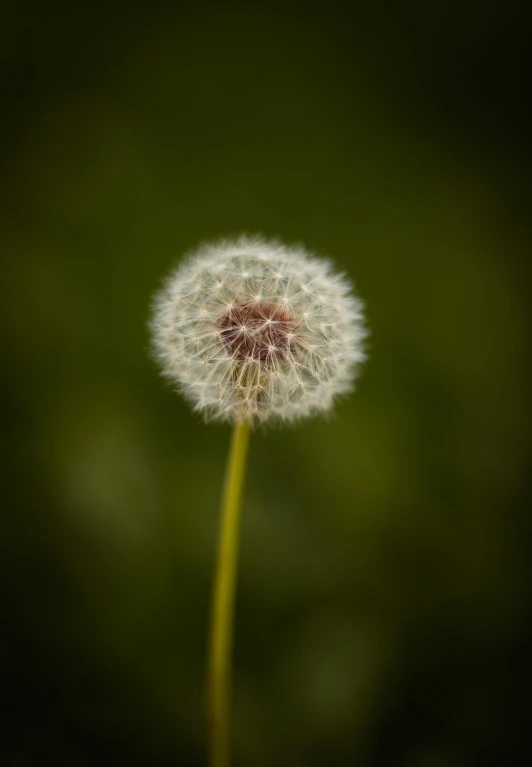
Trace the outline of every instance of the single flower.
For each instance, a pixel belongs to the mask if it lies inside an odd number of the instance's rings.
[[[364,359],[364,343],[363,303],[353,294],[351,285],[345,276],[334,272],[329,261],[316,258],[300,247],[287,247],[276,241],[242,236],[235,241],[225,240],[201,246],[180,263],[155,298],[151,324],[154,351],[165,376],[175,383],[187,399],[208,418],[235,423],[264,421],[273,418],[288,421],[330,410],[335,396],[350,392],[359,363]]]

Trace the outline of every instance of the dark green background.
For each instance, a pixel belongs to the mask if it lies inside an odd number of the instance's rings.
[[[12,767],[35,765],[204,765],[204,657],[220,492],[229,428],[203,424],[160,378],[148,354],[147,320],[150,297],[181,253],[205,239],[247,231],[304,243],[348,271],[367,306],[371,353],[354,395],[338,405],[332,418],[253,434],[245,504],[235,646],[234,723],[235,765],[254,767],[453,767],[521,764],[530,703],[531,528],[525,480],[529,449],[529,373],[530,123],[528,28],[516,4],[487,2],[307,7],[149,4],[144,8],[32,2],[8,4],[3,8],[1,246],[3,261],[3,385],[4,482],[1,543],[3,714],[2,764]]]

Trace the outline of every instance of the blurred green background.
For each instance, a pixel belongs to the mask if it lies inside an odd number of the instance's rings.
[[[522,764],[530,702],[531,536],[526,470],[530,453],[529,390],[530,121],[528,29],[516,3],[483,2],[312,7],[225,4],[118,6],[25,2],[4,5],[1,214],[4,470],[1,554],[3,715],[2,765],[205,765],[204,660],[220,490],[229,436],[228,428],[203,424],[160,378],[148,354],[147,321],[151,296],[180,254],[206,239],[247,232],[302,242],[347,270],[367,306],[371,354],[353,396],[338,405],[332,419],[253,434],[244,515],[235,646],[234,741],[235,766],[459,767]]]

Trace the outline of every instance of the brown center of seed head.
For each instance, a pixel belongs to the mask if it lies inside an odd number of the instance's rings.
[[[220,317],[218,324],[220,337],[231,357],[241,362],[251,359],[257,360],[267,365],[275,360],[285,360],[288,353],[292,350],[299,326],[293,316],[285,309],[266,302],[256,301],[247,301],[236,305]]]

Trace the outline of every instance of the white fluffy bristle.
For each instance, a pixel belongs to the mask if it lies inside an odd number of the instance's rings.
[[[300,247],[286,247],[277,242],[243,236],[235,241],[225,240],[201,246],[187,257],[168,278],[163,289],[156,295],[151,323],[154,351],[165,376],[174,382],[189,401],[208,418],[231,422],[246,420],[254,422],[275,418],[288,421],[329,410],[335,396],[350,391],[357,366],[364,358],[363,343],[366,333],[363,323],[362,302],[352,294],[350,284],[343,276],[333,273],[329,261],[314,258]]]

